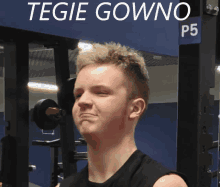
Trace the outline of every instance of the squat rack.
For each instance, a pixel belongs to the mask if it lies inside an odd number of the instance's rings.
[[[211,186],[212,177],[217,177],[218,182],[217,186],[220,186],[219,181],[219,171],[212,172],[208,169],[212,164],[212,155],[207,152],[213,148],[218,148],[218,160],[219,158],[219,136],[217,141],[213,142],[212,135],[208,133],[208,128],[212,126],[213,115],[211,113],[211,108],[214,104],[214,96],[210,94],[210,88],[215,88],[215,65],[220,56],[219,20],[218,10],[219,4],[218,0],[186,0],[180,2],[187,2],[191,8],[191,13],[188,19],[197,18],[201,19],[201,27],[198,32],[200,40],[198,43],[193,43],[183,44],[179,46],[179,73],[178,96],[178,122],[177,145],[177,171],[187,174],[190,184],[194,187],[206,186],[207,187]],[[186,10],[182,6],[180,9],[180,17],[184,17],[186,14]]]
[[[63,106],[62,98],[65,97],[62,93],[64,83],[70,78],[68,55],[68,49],[75,49],[78,44],[78,40],[74,39],[51,35],[17,29],[1,26],[0,32],[1,36],[0,40],[4,45],[4,64],[5,70],[4,74],[5,80],[5,105],[4,120],[9,123],[5,130],[5,137],[1,139],[3,144],[2,149],[2,178],[3,186],[15,186],[28,187],[29,181],[29,104],[29,91],[27,86],[29,79],[29,50],[28,43],[34,43],[42,45],[46,47],[54,48],[55,67],[56,75],[56,83],[59,88],[57,95],[58,101],[58,105]],[[60,122],[60,142],[62,153],[63,171],[64,177],[66,177],[77,172],[76,163],[70,163],[68,157],[68,152],[75,150],[73,122],[71,116],[66,115],[65,119]]]

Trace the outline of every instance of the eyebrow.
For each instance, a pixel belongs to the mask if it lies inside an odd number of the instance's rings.
[[[98,89],[103,88],[109,90],[110,90],[112,89],[108,86],[104,85],[95,85],[94,87],[93,85],[91,89],[93,90],[94,89]],[[84,89],[80,87],[75,89],[74,87],[73,93],[76,93],[78,91]]]

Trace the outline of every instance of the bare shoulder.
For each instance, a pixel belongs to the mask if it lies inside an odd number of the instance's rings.
[[[56,187],[60,187],[60,183],[59,182],[56,186]]]
[[[155,183],[153,187],[188,187],[184,180],[179,175],[175,174],[168,174],[170,175],[165,175],[158,179]]]

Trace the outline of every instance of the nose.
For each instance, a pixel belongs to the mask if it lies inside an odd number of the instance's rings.
[[[85,92],[80,96],[80,97],[78,101],[78,106],[80,107],[84,107],[82,108],[87,107],[88,107],[92,106],[91,95],[89,93]]]

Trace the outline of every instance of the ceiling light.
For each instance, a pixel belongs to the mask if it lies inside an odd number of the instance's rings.
[[[28,87],[36,89],[40,89],[43,90],[41,89],[45,90],[58,91],[58,87],[56,85],[48,84],[33,82],[29,82],[28,85]]]

